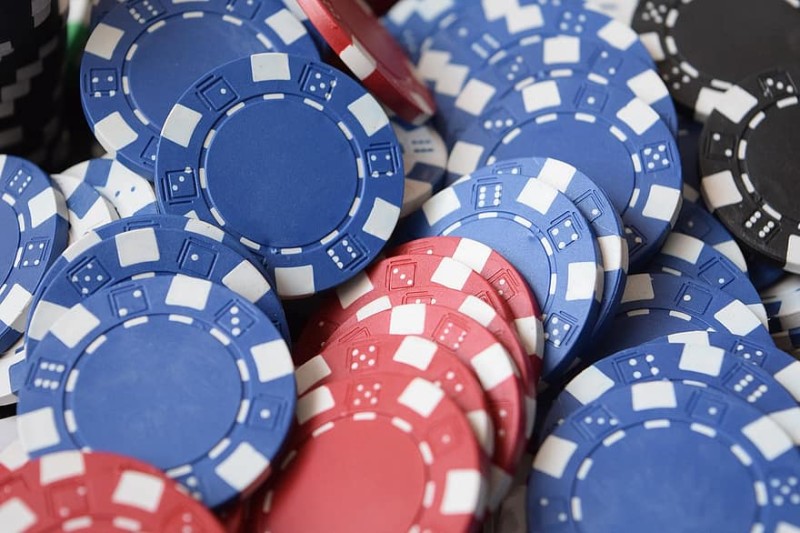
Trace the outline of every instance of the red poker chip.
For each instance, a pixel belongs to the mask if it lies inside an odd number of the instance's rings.
[[[435,113],[435,103],[429,90],[416,76],[414,68],[405,52],[383,26],[366,3],[359,0],[297,0],[309,19],[335,53],[377,98],[404,120],[414,123],[422,123]]]
[[[490,406],[490,412],[495,430],[495,447],[491,470],[489,504],[492,509],[496,508],[509,488],[527,441],[526,431],[530,424],[525,396],[525,387],[517,373],[517,369],[507,351],[492,333],[475,320],[455,310],[440,305],[411,304],[397,306],[358,321],[357,316],[352,317],[336,331],[329,341],[328,347],[381,334],[402,335],[415,335],[429,339],[449,349],[476,374]]]
[[[542,359],[544,351],[544,337],[541,310],[529,286],[513,265],[506,260],[503,256],[484,244],[467,238],[447,237],[442,236],[425,238],[405,243],[394,248],[386,255],[393,256],[409,254],[448,257],[468,266],[489,282],[497,293],[506,303],[511,312],[518,337],[530,358],[534,368],[536,385],[541,375]]]
[[[320,313],[321,317],[309,321],[306,332],[293,356],[296,363],[306,362],[311,354],[326,349],[328,339],[340,327],[344,324],[352,325],[372,315],[392,308],[398,305],[415,304],[427,304],[440,306],[455,310],[475,320],[490,331],[508,352],[526,387],[527,416],[526,435],[531,436],[536,410],[536,387],[538,376],[531,365],[531,359],[525,353],[513,327],[499,316],[494,310],[480,298],[445,287],[411,290],[406,294],[402,291],[379,290],[377,287],[366,294],[374,300],[362,304],[351,305],[344,309],[340,306],[325,306],[329,311]],[[339,293],[340,301],[346,301],[348,289]],[[488,283],[477,274],[467,269],[471,275],[480,279],[480,283]]]
[[[114,454],[95,452],[68,451],[50,454],[29,462],[0,479],[0,514],[3,518],[2,531],[23,531],[27,533],[63,531],[146,531],[151,533],[191,531],[198,533],[223,533],[223,529],[213,515],[198,502],[181,491],[178,485],[157,469],[136,460]]]
[[[280,475],[255,502],[252,510],[256,531],[324,531],[328,533],[363,531],[478,531],[485,507],[487,464],[465,416],[440,388],[422,378],[387,374],[372,374],[328,383],[309,392],[298,400],[298,425]]]
[[[310,319],[295,347],[293,354],[297,363],[305,362],[306,358],[316,354],[334,330],[355,313],[373,313],[395,305],[411,303],[429,303],[443,292],[438,289],[450,289],[479,298],[487,303],[496,311],[500,319],[506,322],[511,319],[511,311],[486,280],[462,263],[452,259],[427,255],[405,255],[388,258],[376,263],[336,290]]]
[[[421,337],[382,334],[366,338],[357,338],[330,346],[295,370],[299,396],[310,390],[331,381],[368,376],[377,373],[387,373],[413,377],[421,377],[433,383],[443,390],[466,415],[484,452],[490,458],[494,452],[494,428],[481,384],[471,370],[450,350],[430,340]]]

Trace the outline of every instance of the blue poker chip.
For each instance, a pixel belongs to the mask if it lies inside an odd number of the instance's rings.
[[[714,248],[730,260],[743,272],[748,273],[746,261],[741,249],[729,232],[715,217],[700,205],[690,202],[684,202],[675,227],[675,231],[697,238]]]
[[[99,143],[127,166],[142,176],[152,180],[160,131],[172,107],[187,87],[210,70],[230,61],[259,52],[292,52],[314,58],[319,57],[316,47],[301,22],[278,0],[255,0],[251,1],[207,0],[200,2],[143,2],[139,0],[127,0],[109,11],[94,29],[87,42],[81,65],[81,96],[85,115]]]
[[[701,181],[700,170],[699,146],[703,125],[693,120],[680,115],[678,121],[677,143],[681,158],[682,171],[684,184],[683,187],[683,197],[685,201],[703,204],[701,199],[700,186]]]
[[[0,155],[0,185],[2,189],[2,200],[0,204],[0,271],[3,275],[0,284],[0,353],[7,351],[21,337],[26,324],[25,320],[34,294],[51,265],[67,245],[68,233],[68,213],[64,197],[51,183],[47,175],[33,163],[14,156]]]
[[[389,32],[407,52],[412,61],[416,62],[422,50],[423,43],[437,31],[440,22],[444,17],[451,13],[456,6],[466,3],[466,0],[428,0],[424,1],[414,0],[398,0],[387,13],[383,19],[383,24]]]
[[[681,203],[682,184],[678,150],[669,130],[653,109],[637,98],[630,99],[628,92],[612,87],[573,77],[536,83],[510,94],[487,112],[480,122],[467,129],[453,148],[448,164],[449,180],[472,172],[481,166],[508,159],[544,154],[574,165],[604,190],[625,223],[632,269],[639,269],[658,250],[676,221]]]
[[[530,158],[524,158],[513,160],[503,161],[472,173],[471,179],[495,175],[511,175],[526,178],[537,178],[557,189],[576,205],[579,211],[588,222],[599,245],[604,273],[604,279],[601,305],[592,336],[597,337],[603,333],[607,322],[613,318],[623,293],[628,269],[628,251],[622,221],[604,192],[588,177],[570,165],[554,159]]]
[[[565,35],[535,35],[510,48],[499,50],[482,68],[474,69],[467,80],[462,79],[463,73],[457,69],[441,73],[433,86],[433,90],[441,125],[449,145],[458,139],[461,133],[476,121],[497,102],[502,100],[510,93],[536,81],[573,76],[584,77],[591,75],[593,79],[607,83],[627,92],[630,97],[636,96],[652,107],[674,135],[678,133],[678,117],[668,89],[650,63],[596,39]]]
[[[58,258],[42,282],[33,299],[26,336],[26,348],[29,355],[35,354],[38,344],[46,335],[57,320],[71,308],[97,293],[138,276],[149,274],[182,274],[208,280],[225,286],[256,305],[271,321],[288,341],[290,337],[284,312],[267,274],[246,249],[219,229],[201,221],[182,217],[158,215],[151,217],[139,217],[120,220],[92,231]],[[12,383],[17,384],[19,373],[12,376]]]
[[[661,380],[642,382],[607,392],[602,398],[573,413],[542,442],[528,479],[528,532],[551,532],[556,525],[559,532],[598,531],[775,531],[800,528],[800,506],[795,504],[800,473],[800,454],[789,436],[768,415],[731,394],[692,384]]]
[[[724,349],[728,353],[744,361],[758,366],[775,378],[794,398],[798,402],[800,402],[800,362],[795,358],[771,344],[761,344],[743,340],[722,332],[693,331],[669,336],[663,339],[669,343],[684,344],[705,345]]]
[[[729,353],[725,349],[704,344],[687,344],[670,343],[662,338],[612,355],[597,362],[583,371],[571,380],[553,403],[543,427],[546,435],[574,412],[591,403],[601,402],[605,394],[612,390],[644,382],[658,380],[700,383],[727,395],[738,397],[741,401],[757,408],[763,413],[770,416],[790,437],[795,444],[800,444],[800,409],[791,393],[768,372],[746,360]]]
[[[405,184],[401,217],[406,216],[415,211],[428,199],[441,188],[445,177],[448,154],[447,149],[440,135],[430,124],[418,125],[412,125],[396,117],[391,117],[392,126],[402,149],[405,174]]]
[[[648,268],[649,272],[660,272],[677,275],[685,275],[696,279],[717,288],[744,303],[763,325],[767,326],[767,312],[759,294],[746,274],[721,253],[701,240],[678,232],[672,232],[659,253],[655,255]]]
[[[575,204],[555,188],[536,178],[527,178],[506,172],[493,172],[487,169],[474,179],[467,177],[444,189],[425,203],[420,211],[407,218],[401,230],[401,235],[408,240],[436,236],[466,237],[487,245],[508,260],[527,281],[542,311],[546,343],[544,352],[543,379],[553,381],[566,371],[579,355],[583,346],[591,337],[599,311],[603,281],[602,255],[590,226]],[[542,159],[537,159],[542,169],[534,175],[541,175],[543,170],[560,169],[563,173],[568,167]],[[559,177],[564,181],[567,173]]]
[[[159,141],[156,183],[159,204],[163,212],[191,216],[218,225],[263,258],[276,282],[278,294],[285,297],[304,297],[341,284],[366,267],[378,254],[395,229],[402,206],[404,183],[403,153],[386,113],[365,89],[342,72],[306,57],[275,53],[249,56],[214,70],[190,87],[171,111]]]
[[[492,60],[530,39],[556,35],[575,36],[603,43],[629,57],[636,57],[651,68],[655,68],[652,58],[636,33],[630,27],[616,21],[597,11],[589,10],[579,1],[569,1],[515,0],[514,2],[502,1],[470,2],[449,13],[439,21],[438,29],[424,45],[417,67],[420,76],[431,85],[449,85],[451,94],[457,94],[463,83]]]
[[[154,191],[151,184],[144,178],[134,172],[118,161],[112,158],[96,158],[77,164],[62,172],[62,174],[80,179],[95,188],[107,201],[113,205],[120,217],[124,218],[141,215],[150,215],[158,213],[158,207]]]
[[[52,174],[51,179],[63,195],[66,201],[69,217],[69,245],[73,244],[88,232],[96,228],[112,222],[119,218],[117,211],[88,183],[72,176],[61,174]]]
[[[62,450],[87,449],[115,452],[145,461],[163,470],[209,507],[216,507],[246,492],[266,478],[293,424],[296,401],[296,388],[291,357],[286,343],[265,315],[255,306],[226,287],[207,280],[185,276],[159,275],[108,287],[72,308],[53,324],[52,330],[41,342],[32,357],[30,374],[19,392],[18,425],[23,446],[33,458]]]
[[[745,304],[714,287],[692,278],[667,274],[638,274],[628,276],[626,288],[616,316],[609,326],[605,341],[592,352],[585,354],[585,360],[594,361],[600,357],[627,349],[663,336],[690,331],[712,331],[725,332],[743,340],[771,344],[771,338],[767,329]]]

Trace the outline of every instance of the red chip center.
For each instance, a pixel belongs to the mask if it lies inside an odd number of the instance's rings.
[[[363,531],[406,531],[418,521],[426,483],[426,473],[422,457],[414,440],[394,426],[389,418],[379,415],[375,420],[355,421],[351,418],[337,419],[330,429],[305,442],[281,480],[280,489],[276,491],[267,521],[272,531],[292,531],[299,523],[308,531],[344,532]]]

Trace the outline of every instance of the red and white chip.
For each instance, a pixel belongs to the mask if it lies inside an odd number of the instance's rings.
[[[529,426],[528,407],[525,397],[525,387],[508,352],[492,333],[475,320],[455,310],[437,305],[411,304],[399,306],[370,316],[361,321],[353,317],[334,333],[327,346],[332,346],[381,334],[400,335],[414,335],[429,339],[449,349],[476,374],[490,406],[490,413],[495,429],[495,452],[492,458],[489,504],[493,510],[500,502],[510,486],[527,442],[526,430]]]
[[[430,340],[421,337],[382,334],[364,338],[357,338],[329,346],[318,355],[296,369],[295,373],[299,395],[328,382],[346,378],[367,376],[377,373],[397,374],[412,377],[421,377],[433,383],[444,391],[466,415],[478,441],[488,457],[492,457],[494,450],[494,428],[481,384],[471,370],[450,350]]]
[[[68,451],[50,454],[29,462],[0,478],[0,514],[3,531],[48,533],[56,531],[145,531],[154,533],[191,531],[197,533],[223,533],[223,528],[210,512],[180,489],[178,485],[159,470],[136,460],[114,454],[95,452]]]
[[[392,35],[383,27],[366,2],[359,0],[297,0],[311,22],[336,54],[351,71],[381,102],[406,121],[419,124],[430,118],[435,113],[435,103],[429,89],[416,77],[415,70],[408,57]]]
[[[394,256],[409,254],[422,254],[451,258],[469,267],[489,282],[496,292],[506,303],[511,312],[514,325],[519,339],[530,358],[534,370],[535,386],[541,377],[542,360],[544,349],[544,337],[541,310],[529,286],[513,265],[500,254],[484,244],[468,238],[437,236],[417,240],[405,243],[389,251],[387,255]]]
[[[381,373],[332,381],[310,391],[298,401],[297,428],[280,474],[253,503],[254,531],[324,531],[328,533],[363,531],[477,531],[485,509],[487,467],[485,458],[465,416],[439,387],[421,378]]]
[[[524,350],[513,330],[507,333],[511,312],[504,300],[496,293],[488,281],[462,263],[450,258],[427,255],[403,255],[389,258],[376,263],[339,288],[321,304],[319,309],[309,321],[295,347],[293,354],[296,363],[300,364],[319,352],[332,332],[353,315],[357,314],[362,318],[397,305],[416,303],[426,303],[442,305],[457,309],[476,319],[495,333],[513,355]],[[532,370],[526,356],[522,355],[514,360],[524,378],[528,379]],[[469,308],[475,301],[479,304]]]

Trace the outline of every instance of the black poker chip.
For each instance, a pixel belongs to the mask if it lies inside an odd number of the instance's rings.
[[[632,23],[633,27],[641,36],[657,63],[661,75],[678,104],[694,112],[696,118],[702,121],[709,115],[722,93],[734,83],[750,75],[798,60],[800,56],[800,3],[786,0],[640,0]]]
[[[710,115],[701,137],[700,153],[703,198],[738,240],[751,250],[782,265],[785,270],[800,274],[800,151],[800,100],[798,96],[800,70],[799,66],[775,69],[744,79],[721,96],[714,112]]]

